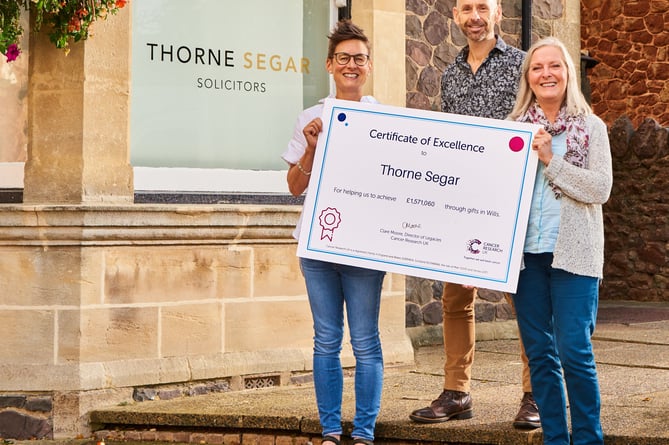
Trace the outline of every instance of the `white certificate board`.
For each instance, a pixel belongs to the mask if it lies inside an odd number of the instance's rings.
[[[539,125],[356,102],[327,99],[322,116],[323,130],[319,138],[308,191],[305,199],[298,246],[298,256],[515,293],[517,283],[538,158],[530,146]]]

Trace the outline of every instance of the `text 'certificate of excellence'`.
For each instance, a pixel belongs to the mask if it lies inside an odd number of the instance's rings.
[[[323,124],[304,207],[297,254],[303,257],[509,292],[516,290],[538,158],[530,146],[539,125],[356,102],[327,99],[322,117]]]

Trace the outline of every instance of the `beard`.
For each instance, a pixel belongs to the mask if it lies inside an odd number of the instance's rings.
[[[475,22],[469,21],[461,28],[468,40],[478,42],[482,41],[487,40],[492,30],[490,23],[483,20],[480,20]],[[477,31],[472,31],[469,26],[483,26]]]

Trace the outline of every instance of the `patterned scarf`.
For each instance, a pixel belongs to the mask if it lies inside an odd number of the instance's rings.
[[[581,168],[587,168],[588,158],[589,136],[586,131],[585,126],[585,117],[582,115],[568,116],[566,112],[566,105],[561,108],[554,123],[549,122],[540,106],[536,102],[528,108],[525,114],[519,117],[517,121],[528,122],[543,125],[546,131],[553,136],[558,135],[566,131],[566,143],[567,149],[563,159],[571,164]],[[561,190],[549,180],[549,184],[555,194],[556,199],[560,199],[562,195]]]

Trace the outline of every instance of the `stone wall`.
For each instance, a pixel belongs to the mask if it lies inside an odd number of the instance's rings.
[[[3,340],[0,361],[0,438],[69,438],[87,434],[89,410],[139,398],[136,388],[144,388],[141,397],[171,397],[189,393],[285,384],[293,375],[311,371],[313,329],[306,292],[295,253],[296,243],[291,234],[300,211],[300,206],[222,205],[32,206],[25,205],[0,205],[0,282],[3,286],[0,302],[0,336]],[[404,330],[404,277],[387,273],[382,294],[381,333],[386,363],[413,363],[413,350]],[[349,340],[345,339],[342,360],[347,368],[355,364]],[[207,389],[204,382],[219,383]]]
[[[583,49],[599,62],[591,71],[589,76],[592,89],[592,104],[595,112],[610,125],[620,116],[627,115],[636,127],[647,118],[653,118],[662,126],[669,126],[669,81],[669,34],[666,30],[669,25],[669,0],[643,0],[630,2],[622,0],[581,0],[581,37]]]
[[[442,298],[443,282],[414,277],[406,277],[406,289],[405,320],[408,334],[416,347],[438,344],[443,342],[442,324],[443,320]],[[518,337],[515,315],[511,303],[503,292],[479,288],[475,302],[476,340],[514,339]]]
[[[669,301],[669,198],[667,194],[669,187],[669,130],[662,127],[653,119],[644,119],[635,131],[629,117],[621,117],[615,121],[610,130],[614,180],[611,198],[604,207],[606,242],[604,279],[601,291],[602,299],[646,301]]]
[[[0,436],[4,437],[8,437],[21,440],[25,439],[40,438],[53,439],[53,424],[52,419],[53,401],[50,394],[30,394],[28,395],[0,395]]]

